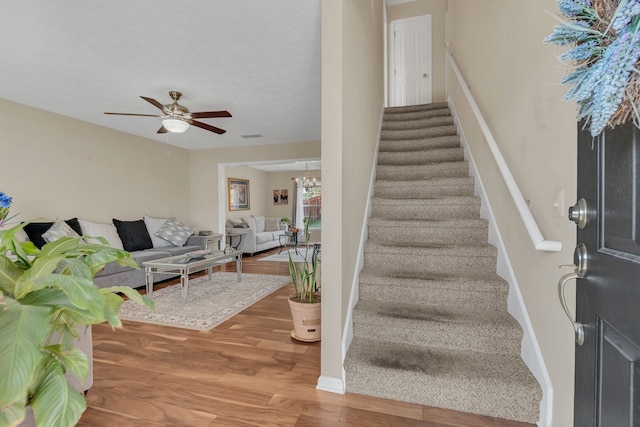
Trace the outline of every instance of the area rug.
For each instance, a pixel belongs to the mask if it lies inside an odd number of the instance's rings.
[[[304,262],[306,257],[307,261],[311,262],[313,250],[310,246],[308,253],[304,247],[298,247],[298,253],[295,252],[295,250],[291,249],[287,251],[283,251],[279,254],[272,255],[258,260],[260,261],[289,262],[289,253],[291,253],[294,262]]]
[[[237,283],[237,276],[235,272],[214,272],[210,281],[207,275],[190,280],[186,302],[182,304],[181,288],[180,284],[164,288],[153,292],[152,297],[155,303],[155,311],[151,311],[147,306],[140,306],[129,300],[125,301],[121,307],[119,313],[121,319],[204,331],[208,331],[268,295],[290,282],[290,278],[286,276],[265,275],[257,274],[242,274],[242,281]]]

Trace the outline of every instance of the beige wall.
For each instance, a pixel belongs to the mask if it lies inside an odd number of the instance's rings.
[[[252,215],[257,216],[264,216],[268,206],[267,183],[267,179],[268,173],[248,166],[239,166],[235,167],[229,167],[225,168],[225,208],[226,214],[225,218],[234,218],[247,217]],[[249,180],[249,210],[239,210],[229,211],[229,203],[228,178],[234,178],[238,179]]]
[[[294,183],[292,178],[301,175],[297,172],[280,172],[276,173],[269,173],[266,178],[267,186],[267,191],[270,198],[265,212],[268,217],[285,217],[292,218],[293,214],[293,209],[295,205],[295,201],[293,198],[293,193]],[[284,189],[288,190],[288,203],[285,205],[275,205],[272,200],[273,194],[273,190],[282,190]],[[320,176],[319,171],[315,171],[316,172],[309,176]]]
[[[383,0],[359,1],[322,0],[322,110],[323,246],[322,375],[336,379],[342,378],[342,342],[349,299],[356,270],[361,235],[382,108],[384,88],[383,69]]]
[[[526,199],[531,200],[531,209],[546,239],[563,242],[563,252],[551,253],[535,251],[492,159],[453,74],[449,74],[449,90],[479,169],[529,315],[553,386],[553,426],[572,426],[574,351],[573,331],[560,306],[556,288],[559,277],[570,270],[557,268],[562,264],[571,264],[575,238],[575,226],[563,216],[556,216],[553,207],[555,189],[565,189],[567,203],[575,202],[576,186],[576,138],[575,107],[562,99],[566,88],[557,84],[566,71],[556,58],[560,51],[541,42],[557,22],[547,11],[556,11],[556,3],[552,0],[524,0],[516,2],[508,0],[487,0],[480,2],[449,0],[449,39],[452,52]],[[479,24],[490,24],[485,30],[479,30]]]
[[[412,2],[399,4],[387,8],[387,21],[389,26],[388,33],[388,48],[390,53],[393,40],[393,34],[391,28],[391,21],[424,15],[432,15],[432,102],[441,102],[446,101],[445,66],[445,56],[444,51],[446,31],[446,22],[447,0],[417,0]],[[390,62],[388,74],[390,76],[389,85],[392,84],[391,78],[393,71]]]
[[[158,217],[174,216],[183,221],[190,221],[189,153],[182,149],[51,113],[0,99],[0,127],[3,131],[0,140],[0,151],[2,158],[0,190],[14,197],[12,212],[20,213],[18,220],[30,220],[38,218],[63,218],[78,217],[100,222],[111,222],[112,218],[127,220],[140,219],[145,214]]]
[[[225,218],[229,215],[245,216],[246,211],[239,211],[229,212],[228,207],[225,168],[244,163],[255,163],[279,160],[308,160],[320,158],[320,141],[314,141],[304,142],[258,146],[201,150],[195,151],[190,160],[190,175],[192,220],[195,227],[223,232]],[[266,178],[259,182],[254,179],[251,183],[252,211],[256,215],[261,215],[253,205],[253,195],[264,197],[264,202],[258,202],[265,213],[268,209],[267,201],[271,194],[273,189],[267,186]],[[224,207],[220,216],[219,204]],[[238,179],[244,176],[233,176]],[[221,180],[218,173],[222,173]]]

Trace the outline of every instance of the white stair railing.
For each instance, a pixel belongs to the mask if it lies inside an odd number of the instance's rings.
[[[558,241],[545,240],[536,221],[531,212],[528,205],[513,176],[489,128],[454,59],[450,51],[446,49],[447,58],[457,78],[471,108],[479,125],[506,184],[535,249],[541,251],[559,252],[562,248],[562,243]]]

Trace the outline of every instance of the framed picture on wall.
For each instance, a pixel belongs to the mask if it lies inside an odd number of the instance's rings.
[[[273,190],[273,197],[274,205],[287,205],[288,203],[288,190],[286,189],[283,189],[279,190]]]
[[[229,207],[229,211],[242,210],[246,210],[250,209],[250,187],[249,180],[234,178],[228,178],[228,185]]]

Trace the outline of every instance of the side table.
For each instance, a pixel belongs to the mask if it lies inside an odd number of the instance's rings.
[[[282,249],[289,246],[293,246],[296,254],[299,254],[297,246],[298,244],[298,233],[294,233],[287,231],[285,233],[278,236],[279,238],[280,249],[278,253],[279,254],[281,253]]]
[[[220,250],[221,248],[221,244],[222,234],[212,234],[208,236],[206,236],[205,249],[215,249]],[[217,248],[214,248],[210,247],[214,244],[216,244]]]
[[[226,237],[226,245],[231,247],[236,250],[237,250],[239,246],[242,242],[243,236],[245,234],[236,234],[230,235],[232,234],[227,234]],[[238,236],[238,240],[236,245],[233,245],[233,238]]]

